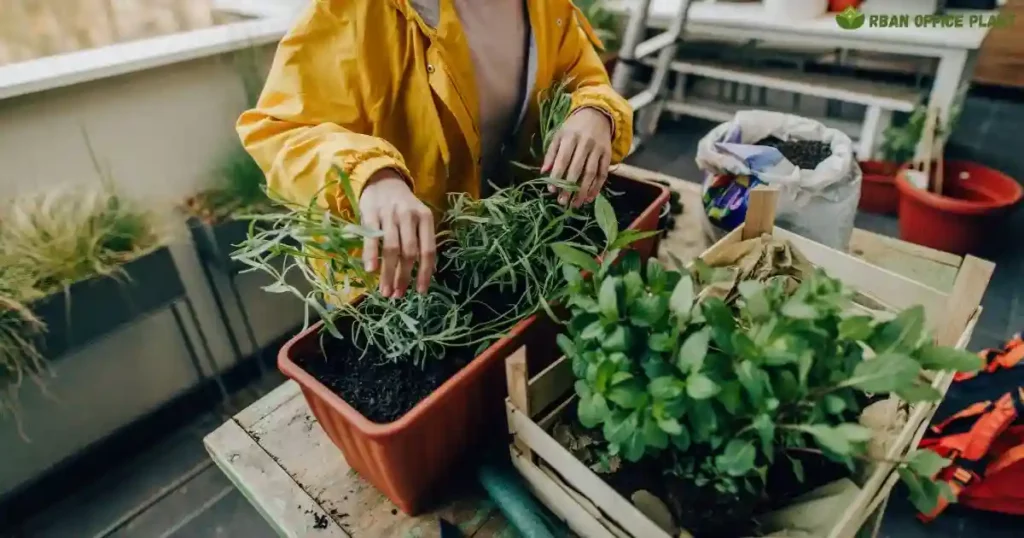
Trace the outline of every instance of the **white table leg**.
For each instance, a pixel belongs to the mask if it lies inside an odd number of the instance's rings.
[[[940,111],[939,124],[945,126],[948,120],[950,112],[957,103],[959,89],[965,82],[969,82],[972,75],[977,57],[977,51],[959,50],[948,50],[941,56],[929,98],[928,104],[930,108],[936,108]],[[917,158],[924,158],[926,152],[922,143],[917,146]]]
[[[885,130],[890,126],[892,117],[892,111],[876,106],[870,106],[867,109],[857,150],[859,160],[873,160],[880,142],[883,137]]]

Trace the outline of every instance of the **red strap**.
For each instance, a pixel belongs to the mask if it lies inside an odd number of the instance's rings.
[[[939,442],[956,453],[956,455],[975,462],[985,456],[994,440],[1011,424],[1016,420],[1017,414],[1013,395],[1008,393],[1001,397],[989,411],[976,421],[967,435],[950,437]]]
[[[976,475],[960,467],[952,468],[952,475],[948,480],[952,492],[955,499],[960,496],[961,492],[976,479]],[[948,508],[951,501],[941,496],[937,500],[936,506],[930,513],[919,513],[917,516],[920,521],[927,523],[932,521]]]
[[[974,403],[962,410],[948,417],[944,420],[932,426],[930,430],[936,434],[940,434],[944,428],[954,421],[964,418],[976,416],[985,413],[991,405],[991,401],[983,401]]]

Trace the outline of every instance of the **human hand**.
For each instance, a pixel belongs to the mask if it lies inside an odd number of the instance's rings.
[[[419,264],[416,286],[419,293],[426,293],[435,267],[436,240],[433,215],[429,208],[416,197],[399,173],[391,169],[382,169],[374,174],[362,191],[359,202],[363,226],[383,231],[383,238],[368,238],[364,240],[363,257],[364,265],[367,271],[380,271],[379,291],[384,297],[397,298],[404,296],[412,279],[413,268],[418,260]]]
[[[610,164],[612,140],[612,121],[603,111],[590,107],[578,109],[570,115],[554,137],[548,148],[542,168],[542,173],[548,173],[552,178],[564,180],[580,185],[574,197],[570,191],[564,190],[559,195],[559,203],[566,205],[572,199],[572,207],[578,207],[595,199],[606,181]],[[556,187],[550,186],[551,192],[556,192]]]

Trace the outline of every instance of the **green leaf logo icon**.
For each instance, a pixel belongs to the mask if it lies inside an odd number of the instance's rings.
[[[851,6],[836,15],[836,20],[840,28],[848,30],[854,30],[863,26],[865,22],[865,15],[855,8]]]

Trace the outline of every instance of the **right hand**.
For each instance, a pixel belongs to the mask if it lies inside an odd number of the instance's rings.
[[[374,174],[362,191],[359,202],[363,226],[383,231],[383,238],[368,238],[364,240],[363,257],[364,265],[367,271],[380,271],[379,290],[384,297],[397,298],[404,296],[410,284],[414,265],[419,262],[416,286],[419,293],[426,293],[435,268],[436,254],[436,239],[433,215],[430,209],[417,198],[399,173],[391,169],[383,169]]]

